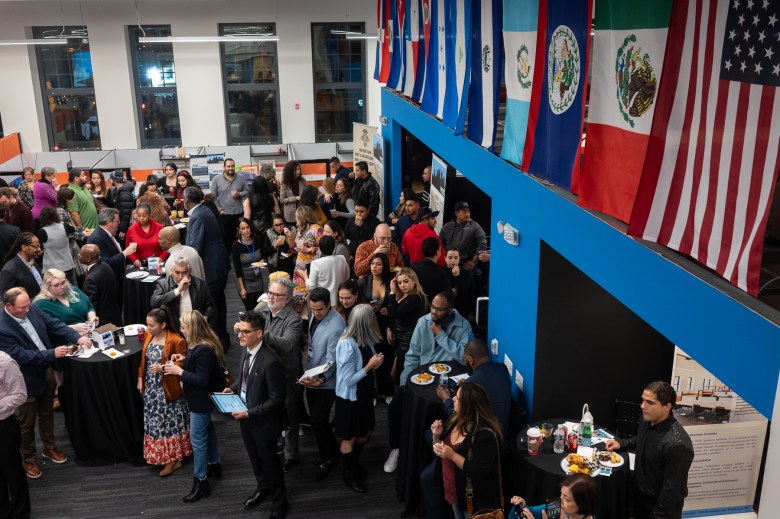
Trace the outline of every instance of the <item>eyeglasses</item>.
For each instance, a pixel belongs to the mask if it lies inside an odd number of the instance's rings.
[[[50,287],[55,288],[59,288],[67,285],[68,283],[68,281],[67,280],[63,280],[63,281],[55,283],[51,283],[50,286]]]
[[[31,247],[36,249],[40,249],[41,248],[40,244],[36,244],[30,243],[31,244],[26,244],[26,246]]]
[[[268,297],[277,297],[279,298],[288,296],[288,294],[284,294],[276,293],[268,291],[267,294]]]
[[[286,224],[282,223],[277,223],[273,224],[273,227],[282,227]]]
[[[443,307],[439,307],[431,305],[431,309],[438,312],[442,312],[451,309],[452,307],[447,306]]]
[[[239,336],[244,336],[250,333],[258,331],[258,329],[254,329],[244,330],[239,329],[236,331],[236,335]]]

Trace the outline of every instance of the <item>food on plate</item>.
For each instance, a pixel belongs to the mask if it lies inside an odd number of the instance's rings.
[[[570,453],[566,458],[570,466],[575,466],[583,468],[587,468],[587,462],[580,454]]]
[[[439,371],[447,371],[448,368],[449,367],[443,364],[438,363],[434,365],[436,370]]]
[[[426,373],[420,373],[417,377],[420,382],[426,382],[430,381],[433,377],[433,375]]]
[[[607,463],[617,464],[621,462],[622,458],[617,452],[601,451],[598,455],[599,461]]]
[[[569,464],[568,469],[570,473],[583,473],[588,474],[595,469],[598,468],[598,462],[594,460],[589,460],[578,454],[572,453],[566,456],[566,460]]]

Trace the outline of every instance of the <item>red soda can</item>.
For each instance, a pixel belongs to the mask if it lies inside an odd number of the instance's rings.
[[[577,432],[572,431],[567,434],[566,439],[566,452],[575,452],[577,451],[579,436]]]
[[[145,328],[142,326],[140,326],[139,325],[137,339],[138,337],[139,342],[143,342],[145,338]]]

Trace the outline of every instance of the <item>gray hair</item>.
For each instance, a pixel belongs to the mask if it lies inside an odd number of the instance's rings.
[[[56,175],[56,169],[52,167],[48,166],[41,168],[41,178],[48,176]]]
[[[285,288],[288,296],[292,296],[296,284],[290,280],[286,278],[279,278],[269,284],[277,284]]]
[[[354,307],[350,313],[348,323],[340,339],[353,338],[359,346],[372,346],[380,341],[380,338],[374,329],[372,325],[374,317],[374,310],[369,304],[359,304]]]
[[[119,213],[118,209],[114,208],[106,207],[100,210],[98,216],[98,221],[99,225],[104,225],[112,221],[116,215],[120,214]]]
[[[187,258],[183,257],[179,257],[174,260],[173,265],[176,267],[184,267],[188,269],[188,270],[192,270],[192,266],[190,261]]]
[[[276,179],[276,171],[274,167],[270,164],[266,163],[262,163],[259,171],[259,175],[267,180]]]

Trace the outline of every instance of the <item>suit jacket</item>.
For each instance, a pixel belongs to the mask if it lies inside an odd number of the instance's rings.
[[[88,244],[94,244],[99,247],[101,260],[110,266],[114,271],[117,293],[121,294],[123,290],[124,279],[126,263],[126,258],[121,250],[118,250],[110,234],[101,227],[96,227],[87,241]]]
[[[30,305],[30,309],[27,318],[33,325],[46,349],[45,351],[40,351],[23,327],[4,310],[0,312],[0,350],[4,351],[18,363],[23,375],[29,397],[34,397],[43,393],[45,388],[45,373],[50,364],[56,361],[54,347],[70,343],[74,343],[80,338],[79,334],[59,320],[47,315],[34,305]]]
[[[206,207],[201,205],[192,209],[189,214],[190,219],[187,230],[186,244],[197,251],[203,262],[206,280],[210,284],[225,278],[228,273],[229,268],[226,249],[223,243],[219,223],[211,211]]]
[[[335,365],[336,357],[336,347],[346,326],[345,321],[335,309],[331,308],[324,318],[316,327],[313,335],[309,333],[309,347],[307,365],[307,369],[311,369],[323,365],[330,361],[334,362],[334,366],[324,373],[325,381],[318,388],[307,388],[307,390],[330,389],[335,389],[336,369]],[[309,320],[309,329],[310,331],[315,318],[312,315]]]
[[[88,273],[85,277],[82,290],[89,298],[93,305],[101,325],[110,323],[119,326],[123,325],[121,310],[117,304],[118,297],[114,272],[111,267],[102,261],[98,261],[89,268]]]
[[[246,401],[249,417],[241,422],[241,427],[251,427],[258,439],[265,440],[276,439],[281,432],[284,425],[286,387],[285,372],[281,361],[276,353],[266,346],[261,344],[260,349],[255,356],[248,370]],[[231,388],[235,394],[240,394],[242,381],[243,365],[243,360],[236,381]]]
[[[178,325],[180,317],[179,312],[180,296],[175,294],[174,291],[178,286],[171,275],[160,279],[156,283],[155,289],[150,301],[152,308],[158,308],[163,305],[167,305],[173,317],[174,322]],[[199,310],[209,321],[216,313],[216,307],[208,287],[204,281],[191,275],[191,283],[188,289],[193,310]]]
[[[183,362],[183,371],[181,377],[183,387],[190,411],[195,412],[210,412],[215,407],[209,396],[210,392],[215,390],[222,391],[225,386],[225,377],[223,371],[220,367],[218,359],[213,350],[207,344],[201,344],[187,350],[187,354]],[[216,382],[221,381],[221,385],[217,386]]]
[[[165,364],[172,354],[178,354],[185,355],[187,352],[187,343],[181,336],[169,330],[166,333],[166,337],[161,360],[161,364]],[[184,395],[179,376],[161,374],[163,390],[166,401],[171,402],[178,400]],[[151,334],[147,333],[145,339],[141,355],[140,365],[138,371],[138,376],[142,383],[142,393],[145,389],[146,355],[147,348],[152,339]],[[183,367],[183,362],[175,362],[178,366]]]
[[[19,228],[4,221],[0,221],[0,265],[11,246],[20,232]]]
[[[40,293],[40,287],[31,270],[17,254],[7,262],[0,271],[0,295],[9,289],[15,287],[21,287],[25,288],[31,300]],[[37,270],[37,266],[32,267]],[[43,275],[39,273],[42,279]]]

